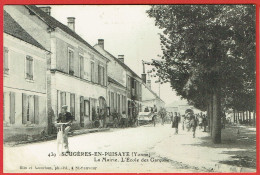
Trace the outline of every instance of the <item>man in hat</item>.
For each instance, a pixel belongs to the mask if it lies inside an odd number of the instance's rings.
[[[63,137],[64,141],[64,145],[66,152],[69,152],[68,141],[68,133],[71,128],[71,125],[74,119],[74,118],[71,114],[71,113],[67,111],[68,106],[67,105],[63,105],[61,109],[61,114],[60,112],[57,120],[57,123],[68,123],[63,127],[65,127],[64,131],[64,135]]]
[[[172,119],[172,128],[175,128],[175,134],[178,134],[178,130],[179,120],[179,116],[178,118],[177,112],[175,112],[175,115]]]

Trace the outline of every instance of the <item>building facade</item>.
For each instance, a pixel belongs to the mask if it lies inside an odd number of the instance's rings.
[[[149,110],[155,106],[157,109],[158,110],[165,107],[165,103],[156,93],[152,91],[150,87],[143,83],[142,86],[142,103],[143,107],[142,110],[144,113],[145,108],[148,108]]]
[[[27,32],[34,37],[35,37],[38,42],[51,51],[51,55],[47,62],[48,67],[47,68],[46,78],[47,82],[47,105],[48,113],[49,133],[52,132],[52,124],[56,119],[63,105],[67,105],[70,112],[75,116],[74,129],[78,129],[84,127],[91,127],[94,114],[106,106],[107,92],[107,63],[109,60],[102,55],[83,39],[75,32],[75,18],[71,17],[68,17],[68,25],[64,25],[51,16],[51,11],[50,7],[43,7],[39,8],[33,5],[28,5],[24,6],[5,6],[5,10],[10,12],[13,18],[17,20],[20,25],[24,27]]]
[[[134,115],[138,113],[141,108],[141,99],[142,95],[141,88],[141,82],[142,84],[141,78],[124,63],[124,55],[118,55],[117,58],[107,51],[105,50],[104,45],[104,40],[99,38],[98,43],[93,47],[96,49],[111,61],[108,62],[108,92],[109,102],[108,102],[110,109],[111,113],[116,112],[120,113],[125,112],[128,118],[131,119]]]
[[[48,51],[29,34],[4,10],[4,80],[3,84],[4,94],[4,113],[3,117],[4,129],[4,141],[10,140],[9,141],[20,139],[29,139],[47,132],[48,121],[46,117],[47,113],[46,103],[47,101],[46,75],[47,65],[47,59],[50,55],[50,52]]]
[[[109,109],[110,114],[116,113],[121,114],[124,112],[127,113],[126,96],[127,95],[126,90],[126,71],[124,67],[122,66],[123,62],[123,60],[119,58],[117,58],[107,51],[105,49],[104,44],[104,40],[99,38],[98,43],[99,44],[94,45],[94,48],[99,51],[102,55],[109,59],[108,66],[108,86],[107,92],[108,100],[107,102]],[[122,57],[123,59],[123,55],[119,55]]]
[[[158,109],[156,110],[160,110],[160,108],[165,108],[165,103],[151,88],[151,80],[149,75],[147,80],[146,75],[146,74],[147,73],[143,72],[142,77],[142,82],[143,80],[142,87],[142,104],[143,106],[142,111],[144,112],[145,108],[146,110],[148,109],[150,110],[155,107]]]

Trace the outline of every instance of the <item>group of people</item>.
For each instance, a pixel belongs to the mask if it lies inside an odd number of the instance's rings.
[[[185,127],[189,133],[190,129],[191,130],[193,134],[192,134],[194,139],[195,137],[196,133],[196,129],[199,125],[200,129],[203,129],[203,132],[206,132],[207,124],[207,118],[205,114],[196,114],[196,115],[191,111],[190,111],[183,115],[182,120],[182,129],[185,130]],[[175,134],[178,134],[178,130],[179,124],[181,121],[180,113],[179,115],[176,111],[174,114],[174,117],[172,112],[171,111],[171,119],[172,125],[171,125],[175,130]]]

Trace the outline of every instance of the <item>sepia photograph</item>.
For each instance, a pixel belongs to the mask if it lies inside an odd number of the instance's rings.
[[[259,123],[257,105],[256,87],[257,61],[256,49],[257,23],[257,6],[253,4],[197,4],[97,5],[77,4],[73,5],[37,4],[17,5],[5,4],[3,8],[3,143],[3,173],[246,173],[257,173],[257,139],[256,128]]]

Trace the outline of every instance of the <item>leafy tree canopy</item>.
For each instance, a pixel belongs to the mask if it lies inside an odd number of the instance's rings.
[[[207,100],[207,94],[211,94],[215,90],[220,90],[222,95],[222,101],[226,108],[231,108],[239,110],[250,109],[254,109],[255,103],[255,61],[256,57],[255,40],[255,5],[153,5],[147,12],[150,17],[155,19],[155,25],[164,31],[160,34],[161,46],[163,53],[160,60],[153,60],[153,64],[156,68],[156,74],[164,82],[170,82],[172,88],[176,90],[177,94],[188,100],[189,103],[202,110],[206,110]]]

